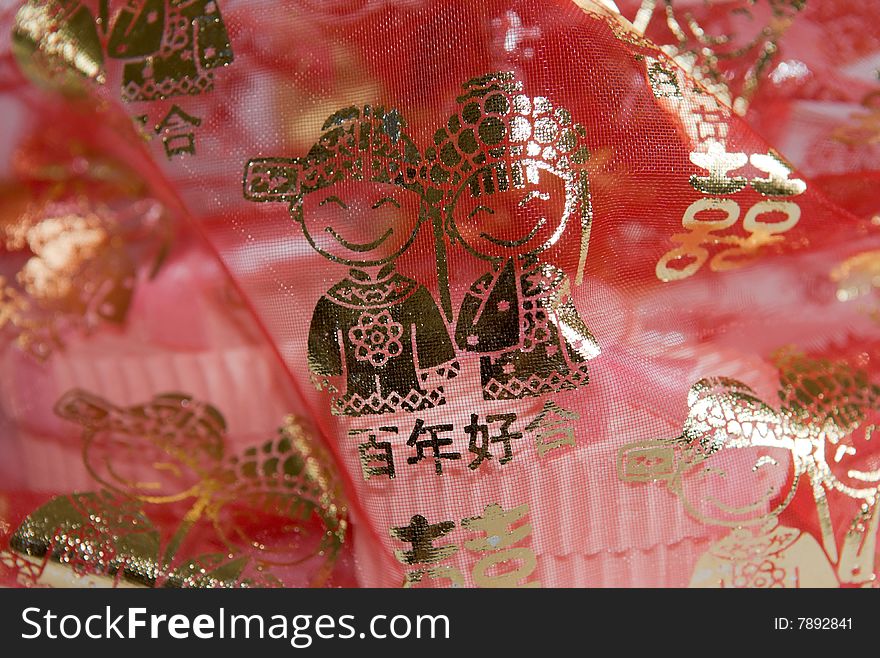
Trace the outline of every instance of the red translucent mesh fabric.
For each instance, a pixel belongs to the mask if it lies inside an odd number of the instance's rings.
[[[870,586],[874,583],[880,453],[872,436],[880,391],[877,313],[876,107],[879,36],[846,3],[604,3],[525,0],[365,2],[149,0],[125,3],[59,1],[18,3],[2,13],[3,206],[3,370],[0,526],[2,582],[13,585],[282,586]]]

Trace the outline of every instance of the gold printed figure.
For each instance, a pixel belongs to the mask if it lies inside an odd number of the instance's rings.
[[[108,57],[127,61],[123,71],[122,96],[125,101],[151,101],[177,96],[198,94],[212,90],[214,70],[232,64],[233,54],[227,32],[216,0],[130,0],[115,16],[107,45]]]
[[[111,579],[117,585],[192,587],[228,587],[281,584],[271,573],[271,567],[295,563],[318,553],[326,558],[314,581],[319,583],[326,579],[348,527],[338,487],[302,426],[293,418],[287,418],[276,439],[228,458],[225,453],[225,420],[215,408],[180,394],[159,395],[146,404],[122,408],[81,390],[67,393],[57,404],[56,413],[83,426],[83,459],[101,491],[58,496],[30,514],[13,535],[9,543],[18,560],[40,565],[41,574],[54,564],[67,565],[80,574]],[[150,518],[157,506],[165,507],[164,517],[180,509],[178,502],[188,507],[170,537],[164,536]],[[189,557],[188,540],[205,536],[205,527],[214,529],[214,545],[224,547],[223,553],[205,553]],[[313,553],[299,540],[300,526],[317,518],[325,529]]]
[[[581,241],[576,285],[582,281],[592,218],[586,164],[589,154],[583,143],[586,129],[572,121],[569,112],[543,97],[527,97],[510,73],[495,73],[467,82],[458,101],[459,109],[434,136],[435,145],[426,151],[432,183],[445,190],[444,210],[446,229],[452,241],[460,243],[475,256],[489,261],[492,269],[473,284],[460,306],[454,336],[459,349],[480,353],[482,397],[492,400],[539,396],[588,384],[587,361],[599,355],[599,346],[571,303],[568,277],[561,269],[540,261],[538,256],[558,243],[569,224],[580,229]],[[439,263],[441,297],[447,300],[444,262]]]
[[[539,457],[543,457],[549,452],[567,446],[576,446],[574,423],[581,417],[578,413],[564,409],[552,400],[547,400],[540,413],[525,427],[525,431],[533,434]]]
[[[362,109],[353,107],[337,112],[324,123],[324,133],[305,158],[294,160],[274,158],[250,160],[244,175],[244,196],[252,201],[288,201],[291,214],[312,247],[327,259],[350,267],[348,276],[334,286],[319,300],[313,314],[308,342],[309,367],[318,385],[334,394],[332,413],[354,416],[429,409],[445,403],[444,381],[457,375],[459,366],[444,320],[427,288],[395,271],[394,260],[413,243],[421,221],[435,212],[436,190],[426,190],[422,177],[424,169],[420,154],[403,130],[406,126],[398,112],[367,106]]]
[[[691,388],[688,399],[690,410],[681,435],[674,439],[637,442],[620,448],[617,473],[622,480],[638,482],[661,481],[678,496],[688,513],[700,521],[733,529],[730,533],[708,549],[696,566],[690,583],[692,587],[834,587],[839,584],[829,558],[814,537],[797,529],[780,525],[777,518],[795,496],[801,476],[808,472],[814,445],[806,431],[759,400],[747,386],[732,379],[703,379]]]
[[[781,379],[780,398],[783,412],[791,421],[807,428],[814,446],[812,458],[807,467],[812,483],[825,549],[838,564],[838,576],[842,583],[871,585],[875,580],[875,559],[880,497],[880,463],[870,442],[877,430],[875,423],[880,402],[880,386],[869,381],[866,373],[842,361],[810,359],[792,351],[783,351],[776,357]],[[838,552],[832,530],[828,496],[835,492],[839,497],[856,501],[859,507]]]

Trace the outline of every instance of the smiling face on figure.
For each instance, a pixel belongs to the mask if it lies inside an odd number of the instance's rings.
[[[110,489],[139,500],[154,503],[172,502],[196,495],[205,478],[219,463],[214,451],[188,450],[170,445],[170,441],[108,430],[98,432],[87,437],[84,446],[84,456],[86,465],[93,477],[102,485]]]
[[[223,429],[225,422],[219,412],[209,405],[199,406],[189,398],[173,395],[157,396],[150,404],[130,410],[111,409],[107,417],[117,416],[114,422],[88,427],[83,436],[83,456],[85,465],[96,481],[106,488],[145,502],[156,503],[171,502],[198,495],[205,482],[220,465],[224,451]]]
[[[416,192],[395,184],[346,178],[327,186],[308,192],[291,209],[292,215],[301,225],[307,239],[313,248],[326,258],[349,266],[369,266],[382,264],[397,258],[412,242],[418,229],[421,196]]]
[[[690,514],[696,518],[717,525],[736,527],[758,525],[778,516],[791,501],[798,486],[792,454],[788,448],[747,445],[742,447],[726,446],[707,458],[685,465],[676,477],[673,486]]]
[[[563,178],[545,162],[526,160],[522,162],[480,169],[466,180],[451,203],[448,217],[452,231],[467,248],[479,256],[492,258],[521,256],[538,253],[551,247],[559,240],[578,204],[573,182]]]
[[[821,450],[831,478],[831,486],[848,495],[858,498],[866,499],[873,498],[880,486],[880,412],[871,409],[858,425],[852,428],[840,429],[829,425],[823,433],[824,437]]]

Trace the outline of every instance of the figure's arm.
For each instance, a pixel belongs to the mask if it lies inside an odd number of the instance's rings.
[[[413,327],[415,347],[415,363],[420,371],[444,378],[449,379],[457,375],[458,367],[455,361],[456,353],[443,318],[434,300],[428,291],[422,287],[407,301],[406,321]]]
[[[459,348],[466,351],[479,351],[479,337],[476,326],[476,321],[483,301],[481,297],[474,294],[473,289],[466,294],[459,311],[455,329],[455,341]]]
[[[844,539],[838,566],[838,576],[841,583],[865,585],[874,581],[875,562],[878,522],[880,518],[880,496],[873,503],[867,501],[864,507],[853,521]]]
[[[312,317],[308,339],[308,359],[309,369],[314,377],[317,388],[332,388],[330,377],[338,377],[343,374],[342,349],[339,340],[339,326],[337,307],[327,297],[322,297],[317,304]]]
[[[196,42],[198,46],[198,56],[200,66],[206,69],[211,69],[227,65],[233,62],[234,57],[226,27],[223,21],[216,3],[213,3],[213,9],[212,13],[198,17],[193,21],[196,32]]]
[[[109,57],[121,59],[135,59],[155,54],[159,51],[166,21],[164,0],[144,0],[139,8],[136,3],[129,2],[127,6],[121,9],[115,21],[108,41],[107,50]]]
[[[550,309],[557,317],[560,333],[570,354],[584,361],[592,359],[600,354],[600,348],[596,340],[579,314],[570,296],[570,282],[566,276],[562,283],[549,297]]]
[[[519,300],[515,280],[515,274],[512,265],[508,265],[497,277],[487,274],[472,285],[461,305],[455,331],[455,340],[460,349],[467,351],[490,352],[502,350],[517,346],[520,340]]]

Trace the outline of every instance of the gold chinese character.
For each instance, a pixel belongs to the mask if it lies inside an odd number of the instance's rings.
[[[578,413],[566,410],[551,400],[545,402],[541,412],[526,426],[525,431],[533,433],[539,456],[543,457],[547,452],[568,445],[572,446],[576,444],[574,428],[574,422],[581,418]]]

